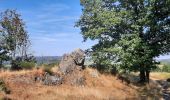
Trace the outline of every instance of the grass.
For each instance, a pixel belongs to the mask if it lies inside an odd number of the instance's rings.
[[[7,95],[0,92],[0,97],[5,97],[17,100],[62,100],[93,100],[106,100],[113,99],[120,100],[125,99],[130,100],[137,99],[142,96],[148,99],[161,98],[159,91],[160,93],[160,91],[156,84],[152,83],[149,85],[139,87],[131,84],[129,85],[123,83],[115,77],[109,74],[100,74],[98,71],[98,77],[92,77],[92,73],[96,72],[96,70],[94,69],[87,68],[82,72],[86,79],[86,83],[88,83],[84,86],[74,86],[67,84],[63,84],[59,86],[46,86],[39,83],[35,83],[32,78],[37,75],[43,75],[44,71],[41,69],[26,70],[16,71],[10,72],[12,71],[2,71],[0,74],[0,78],[4,80],[7,85],[10,89],[12,93]],[[162,73],[160,78],[162,79],[166,78],[170,74],[166,73]],[[151,77],[159,77],[161,73],[153,73],[152,72]],[[57,71],[57,67],[52,69],[54,72]]]
[[[64,84],[60,86],[46,86],[39,83],[36,83],[32,81],[32,77],[38,74],[43,74],[43,70],[39,69],[39,70],[34,69],[32,70],[26,70],[10,72],[11,71],[2,71],[0,74],[0,78],[4,79],[4,80],[11,90],[11,94],[9,95],[4,95],[2,96],[18,100],[24,99],[29,100],[53,100],[57,99],[72,100],[89,100],[93,99],[97,100],[106,99],[113,99],[117,98],[118,99],[133,98],[137,97],[136,90],[135,90],[130,87],[129,87],[122,83],[114,77],[111,75],[107,75],[101,74],[96,78],[92,77],[90,73],[93,73],[94,69],[87,69],[83,71],[84,76],[85,74],[86,80],[86,86],[74,86],[66,84]]]
[[[170,73],[166,72],[153,72],[153,74],[152,72],[150,76],[153,78],[161,80],[167,80],[165,79],[170,78]]]

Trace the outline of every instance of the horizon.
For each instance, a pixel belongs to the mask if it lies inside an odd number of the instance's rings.
[[[78,48],[83,49],[83,50],[91,48],[96,42],[97,41],[93,41],[89,40],[85,42],[83,42],[83,38],[81,34],[80,33],[80,29],[76,27],[74,27],[76,22],[80,17],[82,13],[82,11],[81,13],[82,8],[80,5],[80,1],[78,0],[71,1],[65,0],[54,0],[51,2],[48,0],[38,1],[40,0],[28,0],[30,1],[17,0],[13,1],[9,0],[0,0],[0,12],[1,12],[7,9],[16,9],[19,14],[21,14],[21,18],[22,18],[26,25],[26,30],[27,30],[30,37],[31,45],[32,43],[30,51],[33,55],[38,56],[61,56],[66,53],[69,53],[73,51]],[[170,59],[170,55],[165,55],[158,58],[155,59]]]

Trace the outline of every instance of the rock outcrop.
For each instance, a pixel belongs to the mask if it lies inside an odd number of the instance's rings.
[[[85,54],[83,50],[79,49],[78,49],[74,51],[70,54],[64,54],[62,59],[59,65],[59,71],[60,71],[65,74],[67,74],[73,71],[74,70],[79,69],[80,70],[84,69]]]
[[[76,50],[69,54],[64,54],[62,59],[59,65],[59,67],[58,71],[59,75],[55,74],[51,75],[48,73],[47,72],[42,76],[35,77],[35,81],[41,82],[42,84],[47,85],[59,85],[63,83],[66,84],[79,86],[83,86],[85,85],[85,81],[86,79],[83,74],[82,72],[85,67],[84,66],[85,58],[85,54],[83,50],[79,49]]]
[[[49,73],[45,72],[46,73],[42,76],[39,76],[35,77],[35,81],[38,82],[40,82],[45,85],[61,85],[63,81],[63,77],[58,75],[50,75]]]
[[[64,79],[60,76],[55,75],[53,76],[48,73],[45,73],[45,76],[43,82],[44,85],[58,85],[62,84],[63,80]]]

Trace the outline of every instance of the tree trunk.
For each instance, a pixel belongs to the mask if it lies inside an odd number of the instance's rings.
[[[138,82],[142,83],[146,83],[145,82],[149,83],[150,71],[148,70],[140,70],[140,81]]]
[[[143,83],[147,81],[145,80],[146,78],[145,71],[144,70],[140,70],[140,81],[138,82]]]
[[[2,59],[0,62],[0,68],[2,68]]]
[[[149,82],[150,72],[149,70],[146,70],[146,82],[150,83]]]

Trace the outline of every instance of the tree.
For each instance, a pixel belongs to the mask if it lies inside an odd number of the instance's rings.
[[[2,31],[0,31],[0,68],[4,65],[2,64],[4,60],[5,61],[9,60],[8,51],[8,49],[4,42],[5,38],[3,36]]]
[[[25,58],[26,60],[25,56],[26,58],[28,54],[28,48],[30,45],[29,37],[26,30],[25,29],[25,25],[22,19],[21,19],[19,14],[14,10],[7,10],[3,12],[2,11],[0,18],[0,20],[1,34],[2,32],[4,39],[5,37],[4,42],[8,49],[9,54],[12,59],[12,64],[14,63],[17,57],[21,57],[23,61]]]
[[[25,25],[22,19],[21,19],[19,14],[14,10],[7,10],[2,13],[1,14],[1,19],[0,21],[3,33],[6,38],[6,41],[9,46],[9,47],[11,51],[11,55],[14,60],[16,57],[17,56],[25,56],[27,51],[27,49],[30,44],[29,37],[26,30],[25,29]]]
[[[81,28],[81,33],[83,36],[85,41],[88,39],[94,40],[98,40],[98,43],[92,47],[91,51],[91,55],[95,63],[101,64],[101,60],[102,62],[104,57],[104,61],[114,66],[114,64],[120,64],[116,69],[126,71],[128,72],[133,71],[140,71],[140,82],[144,82],[149,81],[149,75],[150,71],[156,67],[157,61],[156,63],[155,58],[161,55],[166,54],[170,52],[170,0],[80,0],[82,5],[83,9],[82,8],[83,13],[76,25]]]

